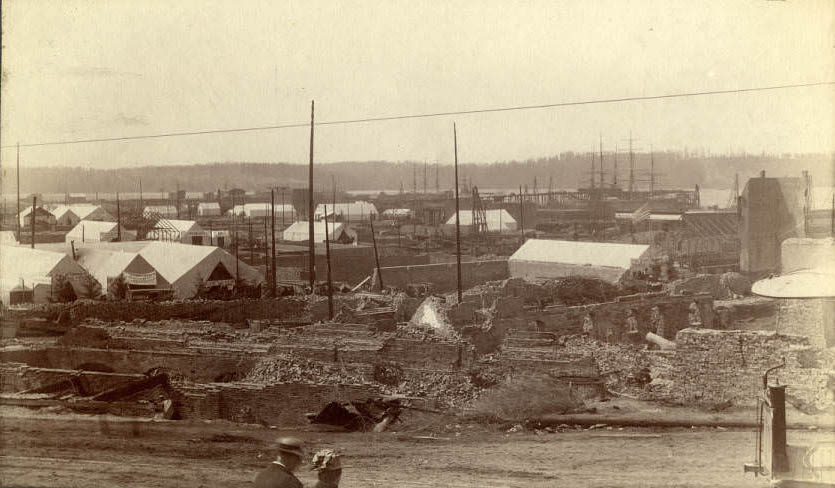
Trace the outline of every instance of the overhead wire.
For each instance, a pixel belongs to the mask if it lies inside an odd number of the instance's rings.
[[[686,92],[670,94],[597,99],[530,105],[438,112],[384,116],[316,122],[314,126],[329,126],[440,117],[529,110],[575,106],[682,98],[728,94],[735,94],[809,87],[835,85],[835,81],[805,83],[706,91]],[[197,130],[141,135],[108,137],[27,143],[16,145],[6,145],[1,148],[33,147],[141,140],[189,136],[237,133],[309,127],[309,122],[294,123],[237,128]]]

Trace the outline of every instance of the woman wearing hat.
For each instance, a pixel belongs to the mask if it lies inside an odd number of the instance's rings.
[[[304,442],[297,438],[287,437],[278,440],[278,455],[276,460],[267,468],[257,475],[254,484],[254,488],[302,488],[302,484],[293,473],[301,465],[304,455],[302,447]]]
[[[323,449],[315,453],[312,462],[312,469],[318,471],[318,480],[313,488],[338,488],[341,477],[343,466],[341,462],[341,455],[330,449]]]

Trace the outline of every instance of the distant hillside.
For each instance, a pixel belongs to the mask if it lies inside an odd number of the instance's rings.
[[[36,168],[21,171],[21,191],[25,194],[32,192],[39,193],[137,191],[140,178],[144,191],[173,191],[176,186],[189,191],[208,191],[235,187],[257,190],[279,185],[298,187],[307,185],[307,165],[285,163],[226,163],[196,165],[154,166],[97,170],[74,167],[58,167]],[[835,174],[832,155],[812,154],[789,157],[763,156],[695,156],[672,152],[653,154],[658,187],[692,188],[696,183],[705,188],[732,188],[734,175],[739,174],[741,187],[747,179],[765,170],[769,176],[800,176],[802,170],[807,169],[812,173],[815,185],[831,185]],[[481,188],[515,188],[522,184],[532,190],[535,177],[538,190],[547,189],[551,180],[554,188],[573,188],[589,185],[590,154],[565,153],[555,156],[533,160],[461,165],[458,173],[463,185],[465,178]],[[367,161],[320,164],[315,166],[314,177],[317,188],[330,187],[332,174],[341,190],[398,190],[401,184],[409,192],[416,182],[419,192],[424,188],[424,162],[401,162]],[[635,154],[634,161],[636,186],[642,188],[648,186],[650,162],[649,154]],[[452,165],[446,164],[438,167],[438,178],[441,189],[452,189],[453,171]],[[618,159],[618,183],[625,188],[629,175],[629,155],[619,154]],[[15,193],[15,173],[13,168],[3,168],[3,194]],[[604,184],[612,184],[613,154],[604,154]],[[436,173],[434,163],[427,166],[427,189],[435,189]]]

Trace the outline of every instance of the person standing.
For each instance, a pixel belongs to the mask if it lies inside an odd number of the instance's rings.
[[[278,454],[276,460],[271,463],[271,465],[259,473],[255,479],[254,484],[254,488],[302,488],[302,484],[293,473],[297,470],[302,463],[303,457],[303,443],[300,439],[289,437],[278,439]]]
[[[312,462],[312,469],[317,471],[318,478],[317,482],[313,488],[338,488],[341,477],[343,466],[341,462],[341,455],[330,449],[323,449],[315,453]]]

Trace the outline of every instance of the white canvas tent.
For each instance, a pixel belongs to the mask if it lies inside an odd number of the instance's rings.
[[[208,234],[196,221],[190,220],[168,219],[164,222],[176,232],[179,237],[177,241],[186,244],[202,245],[208,241]],[[147,236],[148,240],[167,240],[172,238],[172,232],[158,229],[154,229],[149,232]]]
[[[75,205],[58,205],[49,211],[55,216],[57,225],[66,226],[76,226],[81,220],[96,221],[115,221],[115,218],[111,215],[102,207],[98,205],[84,204],[79,204]]]
[[[197,207],[197,212],[198,216],[204,217],[213,216],[221,216],[220,207],[219,203],[215,202],[200,202]]]
[[[236,271],[240,276],[241,280],[256,285],[263,281],[263,275],[256,269],[241,261],[237,261],[233,255],[215,246],[201,246],[170,242],[146,241],[134,241],[132,242],[106,242],[85,244],[75,250],[78,257],[87,260],[86,264],[92,268],[98,281],[104,274],[104,282],[124,266],[122,272],[126,271],[138,279],[151,278],[146,284],[158,288],[171,288],[175,299],[185,299],[193,297],[197,289],[198,280],[209,286],[233,287]],[[142,260],[135,260],[129,256],[140,256]],[[216,278],[213,282],[206,283],[211,277]],[[72,253],[64,246],[65,252]]]
[[[113,241],[119,237],[120,233],[117,228],[117,223],[113,222],[91,221],[82,220],[65,235],[65,242],[69,242],[73,241],[77,243]],[[136,239],[136,233],[121,226],[121,240],[128,241]]]
[[[82,292],[79,280],[88,273],[65,253],[20,246],[0,246],[0,292],[0,298],[4,304],[9,305],[9,292],[16,287],[22,285],[30,289],[33,284],[41,286],[35,286],[34,302],[39,303],[44,303],[48,301],[52,279],[59,275],[65,276],[72,284],[77,294]]]
[[[325,213],[325,207],[327,207],[329,221],[335,215],[340,221],[347,222],[367,222],[372,215],[376,220],[378,213],[376,208],[373,203],[362,201],[357,201],[352,203],[318,204],[314,212],[314,220],[323,220]]]
[[[356,243],[356,233],[341,222],[334,223],[328,221],[328,237],[331,242],[340,243]],[[309,241],[309,223],[304,221],[294,223],[283,232],[283,240],[288,241]],[[314,222],[314,242],[325,242],[325,221]]]
[[[485,211],[485,216],[488,232],[512,232],[517,230],[517,222],[506,209],[490,209]],[[463,229],[473,227],[473,210],[461,210],[459,213],[460,225]],[[447,225],[456,225],[456,220],[455,213],[446,221]]]
[[[270,216],[270,203],[249,203],[241,205],[236,205],[229,211],[232,215],[261,218]],[[280,221],[285,218],[288,222],[295,220],[295,208],[289,204],[274,204],[276,220]]]
[[[535,239],[529,239],[507,260],[511,276],[529,279],[546,278],[555,278],[567,276],[583,276],[599,278],[614,283],[620,281],[633,267],[636,263],[648,256],[650,246],[642,245]]]

